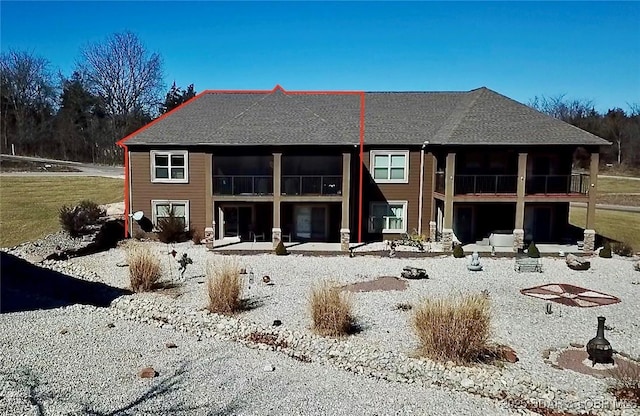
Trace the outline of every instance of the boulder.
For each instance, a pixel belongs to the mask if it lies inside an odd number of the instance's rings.
[[[140,378],[153,378],[159,375],[158,374],[152,367],[146,367],[142,369],[141,369],[138,374]]]
[[[566,262],[567,266],[573,270],[588,270],[590,267],[590,262],[582,258],[576,256],[572,254],[568,254],[566,257]]]

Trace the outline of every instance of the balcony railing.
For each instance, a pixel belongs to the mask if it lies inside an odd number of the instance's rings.
[[[576,174],[566,175],[527,175],[526,194],[587,194],[590,184],[590,176],[587,174]]]
[[[213,195],[273,195],[273,180],[271,176],[259,176],[243,175],[223,176],[213,175]]]
[[[282,195],[342,195],[342,176],[322,176],[300,175],[283,175],[282,180],[281,191]]]
[[[515,194],[517,191],[517,175],[455,175],[455,194]]]
[[[435,177],[435,192],[443,194],[445,193],[445,172],[436,172]]]

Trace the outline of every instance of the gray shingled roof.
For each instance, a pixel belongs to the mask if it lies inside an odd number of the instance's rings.
[[[360,99],[359,95],[313,94],[294,94],[277,89],[268,93],[230,93],[208,92],[153,124],[138,131],[127,140],[128,145],[347,145],[359,143]],[[431,144],[454,145],[487,144],[494,145],[543,145],[548,144],[605,145],[607,141],[561,121],[552,118],[486,88],[465,92],[365,92],[365,144],[384,145],[419,145],[426,141]]]

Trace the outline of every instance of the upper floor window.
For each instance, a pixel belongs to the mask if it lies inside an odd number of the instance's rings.
[[[151,151],[151,160],[152,182],[184,183],[188,182],[188,151]]]
[[[373,179],[378,183],[408,183],[408,167],[409,151],[382,151],[376,150],[371,152],[371,166],[373,174]]]

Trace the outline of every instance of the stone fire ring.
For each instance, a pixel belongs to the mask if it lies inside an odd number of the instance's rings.
[[[553,283],[520,290],[521,294],[541,299],[555,302],[569,306],[582,307],[593,307],[613,304],[621,302],[619,298],[604,293],[567,284],[557,283]]]

